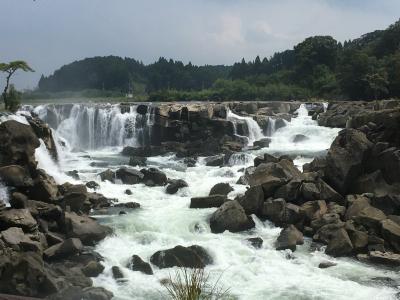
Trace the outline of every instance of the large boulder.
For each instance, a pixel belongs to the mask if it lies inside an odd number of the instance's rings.
[[[285,214],[286,202],[284,199],[280,198],[272,200],[267,200],[267,201],[263,203],[263,206],[261,211],[261,215],[265,217],[269,220],[278,225],[283,223],[284,218]]]
[[[1,232],[0,235],[4,242],[11,248],[17,251],[26,251],[41,252],[42,248],[40,242],[32,239],[32,236],[25,234],[21,228],[15,227],[11,227]]]
[[[237,232],[247,230],[254,227],[255,224],[251,217],[247,216],[243,208],[238,201],[234,200],[235,201],[227,201],[213,213],[210,219],[210,225],[212,233],[221,233],[227,230],[233,232]]]
[[[32,297],[45,297],[51,294],[58,292],[59,289],[54,278],[49,274],[44,265],[41,255],[33,252],[19,253],[13,253],[9,255],[2,255],[0,258],[0,272],[2,275],[2,280],[0,280],[0,290],[2,293]]]
[[[16,165],[10,165],[8,166],[0,167],[0,180],[5,184],[8,186],[13,187],[20,189],[26,189],[33,186],[33,180],[30,176],[28,172],[23,167]]]
[[[57,184],[54,179],[54,178],[47,174],[43,169],[36,170],[36,175],[34,179],[34,186],[31,188],[29,188],[26,194],[28,195],[30,199],[46,202],[53,202],[57,201],[60,193]]]
[[[37,228],[37,222],[32,216],[28,209],[8,209],[0,213],[0,230],[4,230],[10,227],[17,227],[21,228],[25,232],[34,232]]]
[[[294,202],[295,203],[300,201],[298,200],[303,200],[301,196],[301,187],[302,181],[297,179],[294,179],[283,185],[277,189],[274,193],[273,199],[274,198],[282,198],[290,202]]]
[[[56,221],[60,218],[62,214],[62,210],[60,206],[40,201],[32,200],[27,200],[26,203],[26,207],[30,212],[33,217],[36,218],[38,217],[47,220],[52,220]]]
[[[35,151],[40,145],[39,140],[30,126],[13,120],[9,120],[0,124],[0,166],[15,164],[28,167],[32,169],[36,168]]]
[[[268,163],[273,162],[271,163],[276,163],[280,160],[278,158],[270,154],[266,153],[263,153],[265,154],[261,156],[257,156],[254,160],[254,166],[256,167],[263,163]]]
[[[277,239],[276,244],[275,243],[276,250],[284,250],[289,249],[293,251],[297,250],[296,249],[296,245],[302,245],[304,242],[303,234],[293,225],[289,225],[289,226],[282,230],[280,234]]]
[[[67,236],[73,238],[79,238],[84,245],[92,245],[101,240],[111,233],[111,229],[108,227],[99,224],[94,220],[87,216],[80,216],[73,212],[65,212],[60,224],[64,231]]]
[[[137,255],[133,255],[130,260],[129,263],[129,268],[134,271],[139,271],[143,273],[148,275],[152,275],[153,273],[153,271],[149,263],[145,262]]]
[[[381,224],[381,229],[382,237],[398,252],[400,252],[400,225],[389,219],[385,219],[380,222]]]
[[[388,217],[380,210],[370,205],[368,198],[362,197],[358,197],[353,201],[347,210],[345,216],[346,220],[354,220],[355,223],[365,226],[367,228],[377,229],[380,228],[380,222]]]
[[[336,230],[329,242],[325,251],[326,254],[336,257],[341,256],[346,256],[352,254],[353,250],[353,246],[350,238],[347,232],[344,228],[343,228]]]
[[[190,207],[191,208],[203,208],[220,207],[226,200],[227,202],[227,197],[223,195],[210,195],[212,196],[200,197],[195,197],[191,198]]]
[[[36,117],[32,118],[33,117],[26,117],[27,120],[37,137],[42,140],[45,146],[54,160],[56,161],[58,160],[58,156],[56,144],[53,137],[52,132],[49,126],[44,122],[40,119]]]
[[[205,160],[206,166],[223,166],[224,164],[224,155],[215,155],[217,156],[207,157]]]
[[[67,299],[72,300],[111,300],[113,297],[113,293],[101,287],[87,287],[71,286],[59,292],[48,297],[49,300],[63,300]]]
[[[140,172],[144,174],[143,181],[146,185],[151,186],[163,186],[167,184],[168,180],[166,174],[155,168],[151,168],[147,169],[142,169]]]
[[[193,245],[188,247],[184,247],[179,245],[173,248],[165,250],[158,251],[152,255],[150,259],[151,263],[155,265],[160,268],[180,267],[191,268],[203,268],[207,265],[212,264],[212,258],[203,247],[197,245]]]
[[[82,271],[86,276],[91,277],[96,277],[104,271],[105,267],[99,262],[95,260],[90,260],[82,269]]]
[[[98,174],[100,177],[101,181],[105,181],[108,180],[106,181],[114,182],[116,177],[115,171],[114,173],[112,170],[108,169]]]
[[[346,129],[341,131],[332,144],[326,158],[326,162],[325,177],[328,183],[337,191],[343,195],[348,191],[354,181],[362,174],[365,161],[369,154],[372,144],[367,138],[365,134],[360,131],[353,129]]]
[[[310,222],[316,219],[320,219],[326,212],[327,214],[327,206],[325,201],[323,200],[317,200],[313,201],[309,201],[304,203],[301,207],[301,208],[308,220]]]
[[[123,184],[131,184],[129,185],[137,184],[143,181],[145,175],[141,172],[137,170],[123,167],[119,169],[118,169],[115,174],[115,178],[121,180]]]
[[[225,196],[229,194],[233,189],[229,183],[218,183],[212,187],[209,193],[210,197],[212,195],[225,195]]]
[[[359,260],[388,266],[389,267],[396,267],[400,266],[400,254],[390,253],[392,252],[373,251],[371,251],[367,254],[359,254],[357,257]]]
[[[173,194],[177,193],[179,189],[186,187],[188,187],[188,186],[187,182],[182,179],[178,179],[176,180],[169,180],[169,183],[167,187],[166,188],[166,192],[169,194]]]
[[[261,211],[263,206],[264,200],[264,194],[263,189],[262,187],[258,185],[259,186],[253,186],[248,189],[245,193],[241,198],[240,196],[238,200],[240,204],[244,209],[247,215],[248,214],[259,214]]]
[[[61,259],[77,254],[81,252],[83,248],[82,242],[77,238],[70,238],[58,244],[56,244],[46,249],[43,253],[46,259],[51,260],[57,259]]]
[[[254,170],[250,170],[246,175],[247,182],[250,186],[261,185],[264,191],[264,197],[267,198],[273,195],[274,192],[281,186],[285,184],[294,179],[299,180],[302,178],[302,174],[294,165],[290,160],[283,159],[276,163],[271,162],[269,163],[263,163],[257,166]]]
[[[90,209],[90,206],[88,194],[85,192],[69,192],[64,195],[62,199],[62,202],[65,208],[69,207],[70,210],[74,212],[78,213],[82,212],[89,213]]]

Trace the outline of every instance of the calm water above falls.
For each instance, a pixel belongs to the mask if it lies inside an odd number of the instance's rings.
[[[214,259],[214,264],[206,268],[214,281],[222,275],[220,281],[221,287],[229,288],[232,295],[240,299],[395,299],[396,288],[382,285],[372,278],[388,276],[398,281],[399,277],[395,272],[375,268],[348,258],[335,259],[324,254],[323,249],[319,251],[310,249],[311,241],[307,240],[296,252],[276,251],[273,245],[281,229],[267,221],[263,222],[253,216],[257,226],[250,232],[211,234],[207,219],[215,209],[189,209],[190,198],[196,196],[206,196],[213,185],[219,182],[228,182],[236,189],[229,194],[230,199],[245,191],[246,186],[234,184],[242,173],[238,170],[251,164],[254,157],[264,152],[297,155],[295,162],[299,167],[328,148],[339,130],[320,127],[308,116],[304,106],[298,110],[298,117],[273,133],[270,147],[261,150],[251,151],[231,159],[232,167],[206,167],[201,158],[195,168],[188,168],[173,155],[148,158],[148,165],[160,168],[170,178],[183,179],[189,183],[189,187],[182,189],[175,195],[166,195],[164,187],[147,187],[141,184],[129,186],[100,181],[96,174],[105,169],[89,166],[92,161],[107,161],[112,169],[127,164],[128,158],[119,155],[122,145],[137,143],[135,134],[117,136],[115,141],[108,133],[95,138],[96,126],[89,130],[94,138],[88,142],[85,152],[72,152],[79,144],[79,139],[70,128],[76,128],[72,121],[74,116],[64,117],[56,131],[57,138],[66,141],[67,147],[60,147],[61,160],[58,167],[52,162],[43,146],[37,150],[36,155],[40,165],[61,183],[71,179],[63,173],[70,170],[78,170],[81,181],[96,180],[100,185],[98,192],[123,202],[135,201],[141,203],[141,208],[124,215],[98,216],[101,221],[113,227],[116,233],[97,245],[96,249],[104,258],[105,271],[95,280],[95,284],[111,290],[117,299],[165,299],[164,289],[158,281],[168,277],[172,269],[159,270],[155,266],[153,276],[131,271],[126,266],[130,257],[136,253],[147,262],[154,252],[180,245],[187,246],[197,244],[207,249]],[[108,114],[114,113],[117,117],[116,122],[124,122],[137,116],[131,111],[124,120],[115,107],[104,113],[103,124],[115,128],[115,133],[121,133],[121,123],[116,124]],[[112,277],[110,268],[115,265],[122,269],[127,279],[125,283],[117,283]],[[249,237],[261,237],[264,241],[262,249],[254,249],[244,241]],[[318,263],[329,260],[336,262],[337,266],[327,269],[318,269]],[[310,139],[297,143],[292,143],[295,134],[304,134]],[[259,130],[248,138],[250,143],[259,138]],[[134,194],[129,196],[124,193],[128,187]]]

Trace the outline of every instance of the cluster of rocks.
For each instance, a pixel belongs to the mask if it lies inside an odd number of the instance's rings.
[[[88,192],[86,186],[69,184],[57,185],[53,178],[37,167],[34,154],[36,148],[40,146],[40,138],[54,158],[57,158],[56,148],[48,126],[36,118],[27,118],[30,125],[23,124],[13,120],[6,121],[0,124],[0,179],[9,189],[9,205],[4,204],[4,199],[0,199],[0,273],[2,277],[0,284],[0,293],[33,297],[55,299],[111,299],[113,295],[105,289],[93,286],[92,278],[98,275],[105,269],[101,264],[102,259],[91,247],[111,233],[111,229],[98,223],[87,215],[91,209],[98,209],[110,206],[112,201],[100,194]]]
[[[209,253],[203,247],[196,245],[192,245],[187,247],[179,245],[172,248],[158,251],[151,255],[150,260],[151,264],[149,262],[145,262],[139,255],[133,255],[125,265],[126,268],[132,271],[136,271],[148,275],[153,275],[153,271],[152,264],[160,269],[175,267],[188,268],[203,268],[207,265],[212,264],[213,260]],[[125,280],[124,270],[117,266],[113,266],[111,269],[113,277],[118,281],[124,282]]]
[[[318,111],[313,112],[313,118],[318,120],[320,126],[343,128],[358,128],[370,122],[381,122],[387,114],[390,114],[395,111],[399,111],[400,107],[400,100],[382,100],[384,101],[365,102],[367,101],[346,102],[344,101],[330,102],[327,108],[326,112]]]
[[[113,183],[117,182],[121,182],[122,184],[133,185],[142,183],[149,187],[158,186],[166,186],[166,193],[171,194],[177,193],[179,189],[189,186],[184,180],[180,179],[168,179],[165,173],[156,168],[151,168],[138,170],[131,168],[123,167],[113,171],[108,169],[98,174],[102,181],[108,180]],[[128,194],[133,194],[129,189],[125,192]]]
[[[355,130],[351,128],[342,130],[332,144],[325,158],[318,158],[304,166],[304,172],[300,172],[288,157],[276,157],[266,154],[255,159],[254,166],[246,169],[239,182],[250,186],[245,194],[232,200],[226,198],[229,191],[225,184],[218,184],[209,196],[191,199],[190,207],[195,208],[218,207],[210,218],[211,231],[217,233],[227,230],[234,232],[247,230],[255,226],[251,217],[252,213],[262,219],[267,219],[284,228],[276,241],[276,250],[290,249],[293,251],[304,242],[303,235],[310,237],[314,242],[326,245],[326,253],[333,256],[357,256],[360,260],[387,264],[391,266],[400,265],[400,112],[392,112],[374,123],[369,122]]]
[[[227,102],[225,103],[191,103],[187,104],[175,103],[164,103],[156,105],[141,104],[137,108],[138,113],[144,115],[151,113],[152,117],[151,139],[147,145],[140,148],[126,147],[122,153],[131,157],[130,164],[134,166],[145,166],[146,161],[144,157],[155,156],[173,152],[179,157],[211,156],[223,153],[229,155],[233,152],[241,151],[246,145],[248,140],[244,137],[249,135],[249,128],[244,120],[236,120],[235,124],[226,118],[230,110],[242,116],[253,118],[268,135],[269,119],[275,120],[275,129],[285,126],[285,120],[289,121],[301,104],[297,102]],[[256,147],[267,147],[270,141],[269,139],[257,142]],[[124,111],[122,103],[121,110]]]

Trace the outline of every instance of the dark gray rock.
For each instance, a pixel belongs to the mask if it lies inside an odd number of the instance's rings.
[[[242,206],[238,202],[234,200],[235,201],[227,201],[213,213],[210,219],[210,225],[212,233],[221,233],[227,230],[233,232],[237,232],[247,230],[253,228],[255,224],[251,217],[247,216]]]
[[[213,195],[211,196],[201,197],[197,197],[191,198],[190,207],[191,208],[202,208],[219,207],[227,200],[226,196],[222,195]]]
[[[168,180],[166,174],[155,168],[151,168],[147,169],[142,169],[140,172],[144,174],[143,182],[147,185],[150,186],[163,186],[167,184]]]
[[[123,168],[118,169],[115,174],[116,174],[115,178],[121,180],[123,184],[129,184],[131,185],[141,183],[144,179],[145,175],[140,171],[133,169],[123,167]]]
[[[229,183],[218,183],[212,187],[209,193],[210,197],[212,195],[223,195],[227,196],[233,189]]]
[[[212,264],[212,259],[205,249],[199,246],[195,245],[188,247],[184,247],[180,245],[170,249],[159,251],[153,254],[150,259],[151,263],[152,263],[160,268],[168,268],[176,266],[180,267],[193,268],[203,268],[207,265]]]
[[[260,186],[252,186],[246,191],[244,196],[240,197],[238,200],[240,204],[244,209],[247,215],[248,214],[260,214],[261,211],[263,207],[264,199],[264,195],[263,188]]]
[[[245,240],[253,247],[257,249],[260,249],[262,246],[263,242],[262,238],[258,237],[252,237],[254,238],[249,238]]]
[[[83,248],[82,242],[77,238],[70,238],[58,244],[52,246],[46,249],[43,254],[46,259],[51,260],[67,258],[68,257],[77,254],[81,252]]]
[[[111,171],[113,170],[107,169],[109,170],[106,170],[98,174],[100,177],[102,182],[103,181],[108,180],[108,181],[113,182],[115,181],[116,176],[115,172]]]
[[[135,271],[139,271],[143,273],[148,275],[152,275],[153,273],[153,271],[149,263],[145,262],[137,255],[133,255],[130,260],[129,265],[128,267],[132,270]]]
[[[166,188],[166,192],[169,194],[173,194],[177,193],[179,189],[186,187],[188,187],[188,186],[187,182],[181,179],[176,179],[178,180],[169,180],[169,183],[167,187]]]
[[[302,245],[304,242],[303,234],[293,225],[289,225],[289,226],[282,230],[276,241],[276,250],[284,250],[289,249],[293,251],[297,250],[296,249],[296,245]]]
[[[89,262],[82,268],[82,271],[86,276],[91,277],[96,277],[101,274],[104,270],[104,266],[101,263],[94,260],[93,260]]]

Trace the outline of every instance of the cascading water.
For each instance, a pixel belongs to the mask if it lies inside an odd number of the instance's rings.
[[[277,129],[271,136],[271,142],[268,149],[271,153],[283,151],[288,154],[300,154],[313,157],[329,148],[333,140],[337,135],[339,129],[318,126],[317,121],[313,120],[311,116],[308,116],[308,111],[305,104],[302,104],[297,111],[297,117],[292,118],[291,122],[286,122],[286,126]]]
[[[268,122],[266,132],[266,136],[270,137],[271,136],[275,133],[276,129],[275,130],[276,126],[275,125],[276,121],[273,117],[269,117],[268,120]]]
[[[264,136],[262,130],[258,124],[253,118],[249,117],[245,117],[235,114],[230,110],[228,108],[227,115],[227,120],[231,121],[234,125],[235,135],[248,137],[247,138],[248,140],[248,146],[252,146],[254,142],[263,138],[264,138]],[[238,123],[245,123],[247,128],[248,132],[247,136],[245,135],[239,134],[237,129]]]
[[[174,274],[174,268],[160,269],[153,266],[154,275],[150,276],[127,268],[131,255],[139,255],[144,261],[149,261],[151,255],[157,251],[181,245],[186,246],[196,244],[204,247],[213,258],[213,264],[206,267],[210,283],[218,282],[222,288],[229,288],[229,293],[236,299],[242,300],[279,299],[289,300],[300,299],[335,299],[339,300],[356,299],[395,299],[397,288],[374,283],[373,278],[378,277],[399,280],[400,276],[394,271],[380,269],[346,258],[333,258],[324,254],[323,250],[311,250],[311,240],[305,238],[305,244],[298,247],[295,253],[275,250],[274,243],[281,229],[253,216],[256,226],[251,232],[212,234],[207,220],[216,209],[189,209],[190,198],[207,195],[213,185],[219,182],[229,182],[234,189],[228,196],[232,199],[246,191],[246,186],[235,184],[242,173],[240,169],[251,165],[255,155],[265,152],[300,155],[313,155],[327,149],[339,130],[320,127],[309,117],[305,105],[298,109],[298,116],[271,134],[271,148],[234,154],[229,161],[230,166],[218,167],[208,167],[201,158],[195,167],[187,168],[183,162],[172,155],[147,158],[148,167],[158,167],[170,178],[183,179],[190,185],[174,195],[165,194],[165,187],[148,187],[142,184],[128,185],[100,181],[97,174],[108,168],[115,170],[128,161],[109,146],[128,141],[125,133],[113,139],[108,135],[111,131],[116,135],[128,124],[129,114],[132,118],[135,112],[129,111],[125,119],[119,116],[120,109],[109,107],[104,112],[94,109],[94,117],[83,117],[85,108],[77,107],[66,114],[60,113],[55,137],[61,140],[61,133],[68,142],[79,143],[78,130],[73,124],[62,124],[77,120],[82,127],[90,121],[95,126],[89,130],[94,137],[100,128],[99,123],[104,125],[104,143],[93,138],[92,145],[104,145],[104,148],[89,148],[83,152],[71,152],[71,146],[59,146],[64,162],[60,164],[61,171],[78,170],[82,183],[94,179],[99,185],[98,192],[112,198],[117,198],[121,203],[135,201],[141,204],[141,209],[129,211],[124,215],[98,215],[98,220],[114,228],[114,233],[94,247],[104,258],[105,269],[101,275],[93,279],[95,285],[104,287],[114,293],[116,300],[159,300],[168,298],[160,282]],[[43,158],[50,157],[41,145],[36,154],[40,166],[50,173],[54,166]],[[261,237],[264,242],[260,249],[252,248],[245,240],[250,237]],[[116,282],[110,269],[117,265],[124,274],[124,282]],[[230,113],[229,117],[234,122],[252,123],[249,119]],[[328,269],[319,269],[318,264],[323,261],[331,261],[338,265]],[[254,141],[263,137],[258,124],[249,140]],[[90,164],[95,161],[108,162],[108,166],[94,167]],[[294,136],[301,134],[309,138],[295,143]],[[110,124],[110,116],[114,113],[116,125]],[[147,116],[143,120],[148,126],[152,122]],[[132,191],[132,195],[124,194],[127,187]],[[100,114],[105,118],[98,122]],[[74,130],[67,132],[68,125]]]
[[[3,201],[7,206],[9,203],[9,195],[7,187],[1,182],[0,183],[0,202]]]
[[[63,105],[55,106],[57,105],[42,106],[35,108],[34,112],[40,116],[44,121],[49,123],[56,131],[59,136],[65,138],[73,149],[78,150],[97,149],[106,147],[121,146],[139,146],[149,142],[151,135],[151,126],[153,121],[151,112],[144,116],[137,113],[136,106],[130,106],[122,110],[121,105],[92,105],[74,104],[70,109],[66,109],[67,106]]]

